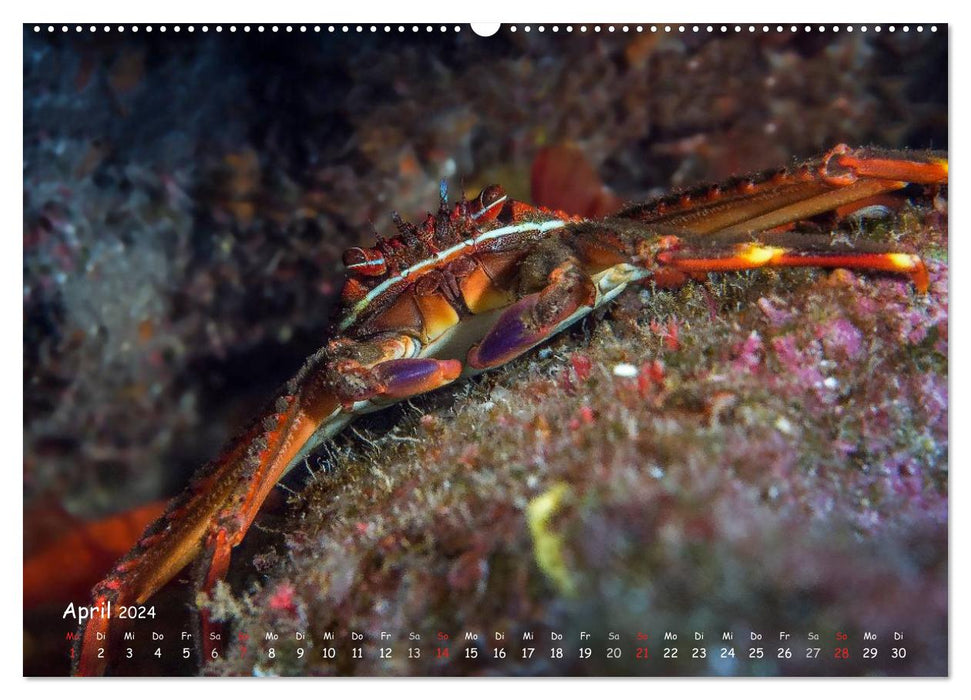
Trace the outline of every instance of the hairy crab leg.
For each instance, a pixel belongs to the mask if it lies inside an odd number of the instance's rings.
[[[822,213],[912,184],[937,185],[946,183],[948,178],[948,161],[945,153],[930,151],[896,151],[866,148],[854,149],[840,144],[821,157],[803,162],[793,167],[734,179],[721,185],[696,187],[622,210],[615,216],[700,234],[762,231]]]
[[[908,274],[919,291],[926,291],[929,282],[925,265],[918,256],[871,242],[837,243],[829,236],[770,231],[830,211],[851,211],[860,203],[911,184],[946,186],[949,168],[946,154],[932,151],[896,151],[864,148],[855,150],[841,144],[819,158],[805,162],[793,168],[736,179],[721,186],[697,188],[629,208],[608,219],[568,224],[566,238],[592,275],[611,269],[617,274],[601,278],[601,285],[613,278],[621,281],[650,280],[665,288],[680,285],[693,276],[710,272],[740,271],[764,267],[798,267],[847,268]]]
[[[312,360],[295,379],[262,419],[256,421],[218,458],[205,467],[185,491],[171,502],[164,514],[149,527],[135,546],[93,590],[93,604],[101,608],[143,603],[205,549],[211,562],[204,586],[209,590],[228,566],[230,549],[241,541],[260,506],[299,450],[314,432],[338,415],[338,398],[324,388]],[[104,615],[91,618],[82,628],[74,656],[74,673],[78,675],[102,675],[106,668],[108,654],[97,650],[108,646],[112,620]]]
[[[203,592],[209,593],[228,571],[232,550],[242,540],[275,484],[308,451],[308,447],[331,435],[345,425],[349,415],[372,408],[370,399],[398,400],[438,388],[456,379],[463,369],[459,361],[399,357],[400,353],[413,351],[411,338],[393,337],[345,346],[342,352],[373,359],[365,365],[352,360],[325,358],[322,352],[312,358],[263,419],[254,422],[221,456],[207,466],[182,494],[172,501],[163,516],[150,525],[137,544],[93,590],[94,605],[102,609],[110,602],[114,606],[143,603],[190,562],[203,554]],[[102,675],[106,669],[106,653],[99,655],[98,649],[107,647],[111,625],[107,616],[90,619],[81,631],[73,671],[78,675]],[[203,654],[209,658],[216,646],[210,633],[216,631],[207,611],[201,611]]]
[[[263,465],[263,472],[253,480],[255,487],[250,490],[244,502],[237,507],[230,506],[210,529],[205,548],[207,556],[203,563],[206,570],[202,591],[209,594],[217,582],[225,578],[230,564],[231,550],[241,542],[273,487],[294,462],[304,453],[321,422],[306,421],[302,427],[295,422],[293,428],[282,441],[285,446],[269,461]],[[396,401],[433,390],[453,381],[461,374],[462,367],[460,362],[420,358],[404,358],[380,361],[368,367],[358,365],[358,370],[370,373],[363,387],[352,396],[345,392],[346,387],[338,387],[337,400],[344,408],[345,415],[360,411],[359,404],[375,398]],[[217,629],[211,621],[208,610],[201,610],[201,628],[204,658],[213,657],[216,639],[211,633]],[[327,405],[334,417],[341,415],[333,405]],[[388,343],[378,343],[380,351],[389,351]],[[400,342],[391,347],[402,347]],[[332,387],[336,382],[327,382]],[[361,347],[358,352],[366,353]]]

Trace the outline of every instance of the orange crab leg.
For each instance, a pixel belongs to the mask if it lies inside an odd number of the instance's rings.
[[[232,549],[242,541],[272,489],[320,428],[329,421],[342,421],[341,406],[372,398],[400,399],[435,389],[456,379],[463,369],[458,361],[427,358],[402,358],[375,362],[370,368],[358,366],[369,375],[367,390],[351,400],[333,389],[326,379],[329,368],[325,362],[318,365],[312,361],[288,387],[286,395],[277,400],[268,415],[255,423],[222,456],[208,466],[183,495],[175,499],[161,518],[151,525],[133,549],[93,591],[94,606],[101,607],[143,603],[195,558],[204,553],[202,592],[209,593],[228,571]],[[95,617],[86,624],[74,657],[76,675],[101,675],[105,672],[111,622],[107,617]],[[220,638],[207,610],[201,612],[202,649],[206,659],[213,657]],[[402,342],[393,339],[373,344],[379,354],[400,351]]]
[[[839,186],[838,189],[824,190],[815,195],[811,192],[829,186],[824,183],[808,183],[802,187],[791,189],[787,194],[800,196],[793,203],[781,206],[763,214],[755,215],[732,225],[719,228],[717,234],[744,233],[767,230],[832,210],[906,186],[907,182],[901,182],[882,180],[862,180]]]
[[[931,151],[908,151],[873,149],[851,149],[844,144],[831,149],[829,156],[830,162],[852,173],[854,177],[864,177],[888,180],[901,180],[906,183],[923,184],[940,184],[948,179],[948,161],[945,154]]]
[[[334,415],[339,403],[336,397],[320,388],[314,373],[292,383],[290,395],[278,400],[269,416],[253,424],[223,455],[208,466],[183,495],[173,501],[164,515],[151,525],[132,551],[121,560],[93,592],[94,605],[100,607],[143,603],[206,548],[210,562],[204,588],[208,592],[228,567],[231,548],[240,542],[270,491],[310,437],[326,419]],[[75,674],[80,675],[101,675],[106,667],[106,653],[98,651],[108,645],[111,620],[106,617],[94,617],[85,626],[75,653]]]
[[[742,242],[719,245],[686,245],[672,236],[671,249],[658,253],[656,261],[666,268],[692,273],[738,271],[769,267],[811,267],[859,269],[909,274],[918,291],[926,293],[929,281],[927,269],[918,255],[892,251],[869,245],[860,245],[855,248],[832,245],[832,239],[825,236],[784,234],[773,237],[771,244],[756,242]]]
[[[722,185],[696,187],[622,210],[617,216],[700,234],[719,233],[723,234],[762,231],[820,214],[873,196],[900,189],[910,184],[940,185],[948,182],[948,162],[945,154],[932,151],[893,151],[865,148],[853,149],[840,144],[820,158],[804,162],[797,167],[760,173],[753,176],[738,178]]]

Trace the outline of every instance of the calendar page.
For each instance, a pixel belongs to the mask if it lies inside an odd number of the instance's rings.
[[[24,676],[612,676],[948,676],[948,25],[928,23],[327,23],[29,23],[23,25]]]

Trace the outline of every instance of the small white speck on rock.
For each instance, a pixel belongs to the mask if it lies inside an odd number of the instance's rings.
[[[634,365],[627,363],[621,363],[614,366],[612,371],[614,376],[628,378],[635,378],[638,374],[638,369]]]

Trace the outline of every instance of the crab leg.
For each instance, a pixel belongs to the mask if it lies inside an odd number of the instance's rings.
[[[701,187],[630,208],[609,219],[569,224],[569,243],[592,274],[605,269],[626,270],[633,265],[632,279],[650,279],[664,288],[680,285],[696,274],[754,269],[764,267],[810,267],[862,269],[908,274],[920,292],[928,288],[928,273],[920,257],[871,242],[838,243],[828,236],[779,232],[779,228],[831,210],[849,211],[875,196],[903,188],[911,183],[938,186],[948,183],[948,162],[945,154],[931,151],[893,151],[873,149],[851,149],[841,144],[823,156],[789,169],[740,178],[719,187]]]
[[[945,153],[930,151],[897,151],[867,148],[853,149],[840,144],[820,158],[806,161],[793,168],[764,172],[753,176],[738,178],[718,186],[697,187],[623,210],[616,216],[699,234],[720,233],[724,234],[763,231],[832,210],[851,203],[903,188],[909,184],[937,185],[946,183],[948,178],[948,161]]]
[[[326,390],[312,361],[287,387],[287,391],[260,420],[256,421],[219,457],[202,470],[182,495],[175,498],[162,516],[149,527],[135,546],[93,590],[93,604],[103,609],[109,602],[114,612],[120,605],[142,604],[205,549],[210,562],[204,588],[209,591],[228,566],[230,549],[241,541],[261,505],[302,445],[323,425],[337,417],[339,404],[336,396]],[[108,646],[112,621],[107,616],[93,618],[83,627],[74,657],[74,672],[79,675],[100,675],[105,671],[107,654],[98,650]]]
[[[263,418],[255,422],[222,455],[203,470],[182,495],[173,500],[162,517],[150,525],[138,543],[93,590],[93,605],[103,609],[144,602],[192,561],[203,554],[203,591],[208,594],[229,569],[232,548],[240,543],[275,484],[313,445],[342,428],[350,414],[368,409],[370,399],[397,400],[434,389],[458,378],[462,363],[419,358],[399,358],[394,355],[409,347],[409,339],[394,338],[342,348],[343,353],[375,358],[373,362],[364,364],[348,359],[325,359],[321,352],[311,360]],[[105,672],[107,654],[98,650],[109,646],[110,617],[93,617],[83,628],[75,655],[75,675],[100,675]],[[203,652],[209,658],[215,648],[214,627],[206,611],[201,612]],[[350,362],[357,374],[348,371]]]
[[[690,273],[738,271],[769,267],[807,267],[859,269],[909,274],[917,290],[926,293],[929,281],[927,269],[919,256],[894,250],[867,242],[860,242],[853,245],[837,244],[829,236],[791,234],[777,234],[771,238],[771,243],[752,241],[716,243],[710,240],[696,241],[697,237],[680,239],[671,235],[666,242],[669,248],[657,254],[655,261],[664,268]]]

